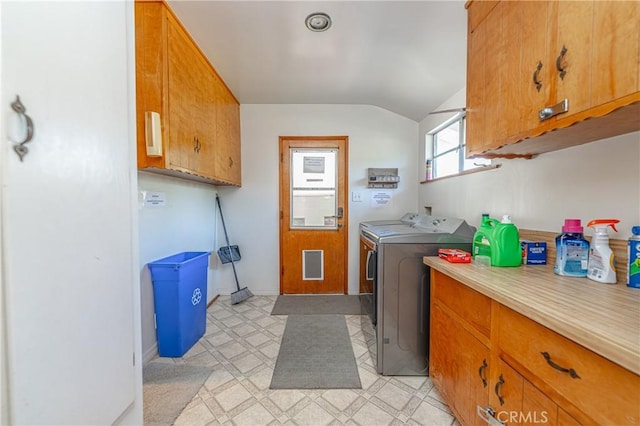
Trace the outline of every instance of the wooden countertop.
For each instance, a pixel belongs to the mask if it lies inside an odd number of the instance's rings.
[[[510,268],[491,267],[474,264],[453,264],[437,257],[425,256],[423,260],[425,264],[541,324],[635,373],[640,375],[640,289],[627,288],[623,283],[614,285],[598,283],[588,279],[559,276],[553,273],[553,265],[532,265]]]

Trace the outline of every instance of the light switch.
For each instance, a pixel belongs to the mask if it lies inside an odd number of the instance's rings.
[[[363,193],[360,191],[353,191],[352,194],[352,202],[363,202]]]

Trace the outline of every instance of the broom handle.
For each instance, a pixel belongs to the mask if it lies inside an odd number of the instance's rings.
[[[226,241],[233,270],[237,288],[238,292],[240,289],[239,281],[238,279],[236,270],[233,258],[233,255],[227,232],[223,214],[221,205],[220,203],[218,194],[216,194],[216,200],[220,214]]]

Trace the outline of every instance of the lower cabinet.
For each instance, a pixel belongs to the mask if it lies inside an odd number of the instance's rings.
[[[580,423],[559,407],[554,401],[528,381],[513,368],[499,358],[493,371],[488,406],[478,408],[478,414],[485,422],[509,425],[529,424],[550,425],[579,425]]]
[[[482,424],[476,413],[476,406],[485,407],[489,399],[488,387],[489,363],[489,349],[465,329],[464,325],[445,312],[445,308],[435,304],[431,310],[431,348],[438,348],[430,354],[430,376],[460,422],[464,424]]]
[[[465,425],[482,424],[482,420],[476,413],[476,406],[486,407],[489,401],[490,353],[488,342],[490,314],[490,299],[432,269],[430,324],[430,377],[460,422]],[[440,278],[434,280],[434,275]]]
[[[568,425],[592,424],[621,426],[640,424],[640,376],[604,358],[599,355],[439,272],[432,269],[431,292],[430,367],[432,381],[462,425],[490,424],[495,425],[517,425],[521,424]]]

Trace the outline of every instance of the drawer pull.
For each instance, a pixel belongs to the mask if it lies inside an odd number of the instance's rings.
[[[546,352],[541,352],[541,353],[549,365],[553,368],[557,370],[562,372],[567,373],[573,378],[575,379],[580,377],[575,370],[571,368],[569,369],[563,367],[559,365],[552,361],[551,356]]]
[[[559,56],[557,57],[556,62],[556,68],[559,73],[560,78],[563,79],[566,74],[566,65],[564,62],[564,58],[567,52],[567,47],[563,46]]]
[[[504,405],[504,400],[502,395],[501,394],[501,389],[503,384],[505,383],[503,375],[501,374],[498,381],[495,386],[494,391],[499,400],[501,406]]]
[[[488,366],[486,359],[483,359],[482,365],[480,367],[478,371],[478,373],[482,381],[483,385],[483,387],[487,387],[486,370],[486,369]]]
[[[533,74],[533,81],[538,92],[540,91],[542,87],[542,83],[539,79],[539,73],[543,66],[543,65],[540,60],[537,65],[536,69]]]

